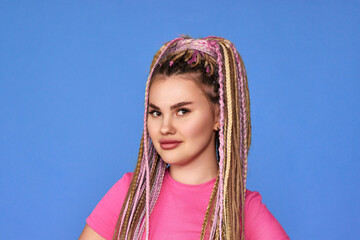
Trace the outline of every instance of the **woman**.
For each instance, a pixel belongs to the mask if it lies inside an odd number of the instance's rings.
[[[167,43],[155,54],[146,86],[145,101],[144,130],[139,152],[138,162],[134,172],[125,174],[109,191],[99,203],[89,217],[80,239],[244,239],[289,239],[282,227],[262,203],[260,194],[246,189],[247,159],[251,139],[250,104],[246,73],[242,59],[231,42],[225,39],[213,36],[200,39],[193,39],[186,37],[177,38]]]

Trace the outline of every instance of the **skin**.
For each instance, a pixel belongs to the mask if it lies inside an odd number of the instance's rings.
[[[170,174],[172,178],[181,183],[194,185],[206,182],[216,177],[218,172],[218,166],[215,149],[215,131],[219,125],[219,108],[218,104],[213,104],[206,96],[204,92],[194,81],[189,74],[181,74],[172,76],[158,75],[154,77],[149,94],[149,111],[147,127],[155,148],[165,162],[170,164]],[[162,148],[159,141],[165,139],[177,140],[182,142],[176,148],[168,150]],[[181,103],[186,104],[180,107]]]
[[[102,237],[86,224],[79,238],[79,240],[104,240],[106,239]]]
[[[219,108],[218,104],[214,104],[208,99],[203,91],[194,81],[189,75],[180,74],[172,76],[158,75],[153,79],[149,94],[149,110],[147,127],[151,138],[157,151],[165,162],[170,164],[170,174],[173,179],[181,183],[194,185],[203,183],[209,181],[217,176],[218,170],[218,166],[215,149],[215,132],[219,126]],[[105,240],[86,224],[78,240]],[[175,148],[170,150],[163,150],[159,141],[162,139],[167,139],[178,140],[182,142]],[[173,107],[180,103],[185,105]]]

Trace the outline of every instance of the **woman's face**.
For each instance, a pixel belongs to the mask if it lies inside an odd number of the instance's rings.
[[[201,161],[205,161],[210,159],[214,159],[215,151],[215,131],[219,125],[218,120],[218,104],[214,104],[209,101],[205,94],[194,81],[187,75],[180,74],[172,76],[158,75],[153,80],[149,94],[149,109],[147,125],[148,131],[156,150],[167,164],[174,165],[183,165],[195,162],[201,164]]]

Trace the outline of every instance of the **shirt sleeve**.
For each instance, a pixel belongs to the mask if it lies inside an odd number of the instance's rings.
[[[116,182],[100,201],[92,212],[86,220],[86,223],[96,232],[103,237],[108,240],[112,239],[113,235],[116,225],[121,209],[122,205],[124,201],[131,181],[133,173],[126,173],[120,180]]]
[[[248,240],[288,240],[290,239],[280,224],[271,213],[267,208],[265,204],[262,203],[262,198],[260,194],[255,191],[251,191],[247,190],[246,194],[245,205],[245,238]]]

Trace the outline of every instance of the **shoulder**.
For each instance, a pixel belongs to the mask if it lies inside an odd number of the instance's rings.
[[[114,184],[110,190],[114,189],[115,190],[126,188],[128,188],[132,179],[133,175],[133,173],[132,172],[128,172],[126,173]]]
[[[105,200],[109,200],[115,202],[113,203],[121,204],[122,206],[122,202],[123,202],[130,184],[132,179],[133,174],[132,172],[128,172],[123,175],[108,191],[100,202]]]
[[[262,201],[262,197],[259,192],[247,190],[246,192],[245,205],[245,231],[246,239],[252,240],[263,239],[278,239],[284,240],[289,238],[284,230],[280,224],[267,208],[265,204]]]
[[[262,197],[259,192],[255,191],[252,191],[247,189],[246,192],[245,202],[245,206],[246,210],[252,210],[257,209],[261,207],[262,207]]]
[[[115,229],[116,224],[121,210],[122,205],[124,201],[131,181],[133,176],[133,172],[128,172],[123,175],[108,191],[98,203],[95,208],[86,220],[87,223],[93,230],[106,239],[112,239],[112,235]]]

